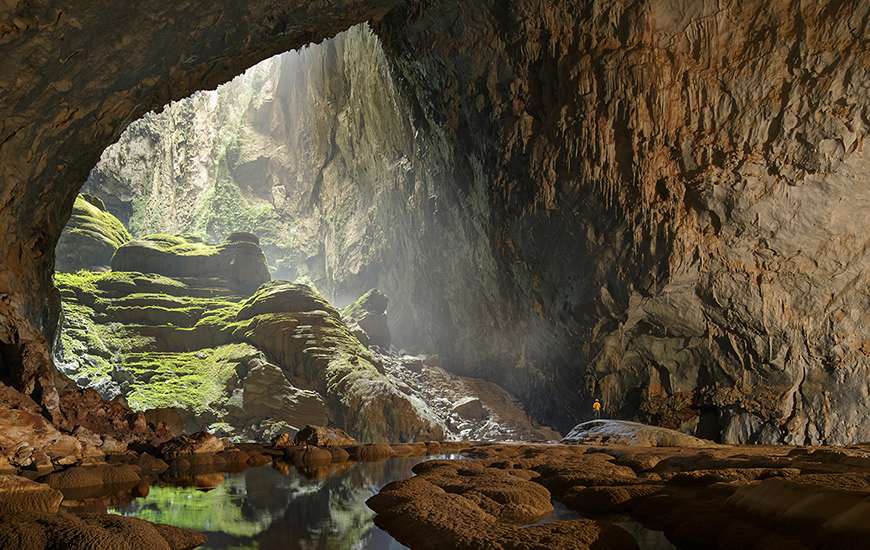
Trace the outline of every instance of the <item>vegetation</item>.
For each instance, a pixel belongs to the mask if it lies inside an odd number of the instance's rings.
[[[164,407],[180,407],[198,414],[204,413],[216,402],[225,398],[225,387],[230,377],[235,374],[238,366],[262,355],[260,351],[248,344],[231,344],[212,349],[208,348],[186,353],[171,353],[157,352],[130,354],[125,358],[125,368],[134,375],[135,380],[127,397],[130,406],[137,410]]]
[[[138,239],[131,244],[141,246],[168,254],[179,256],[213,256],[218,254],[221,249],[217,246],[205,243],[198,237],[191,235],[150,234]]]
[[[71,218],[67,225],[66,231],[72,234],[84,236],[116,249],[132,239],[131,235],[120,221],[113,215],[88,202],[85,198],[80,195],[76,197]]]

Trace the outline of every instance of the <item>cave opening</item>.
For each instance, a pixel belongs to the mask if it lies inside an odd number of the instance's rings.
[[[121,400],[135,411],[174,410],[187,432],[207,431],[234,441],[269,441],[308,425],[340,426],[362,439],[410,441],[426,438],[558,438],[558,433],[533,421],[516,398],[494,384],[449,373],[432,349],[415,348],[416,342],[402,339],[405,310],[424,318],[432,314],[403,301],[416,281],[395,262],[397,241],[407,241],[411,224],[406,205],[415,198],[416,173],[426,171],[415,140],[416,131],[405,101],[395,84],[379,39],[367,25],[359,25],[319,44],[269,58],[215,90],[198,92],[132,122],[114,145],[106,149],[82,188],[56,250],[56,283],[62,298],[61,330],[54,353],[58,369],[81,388],[92,388],[105,400]],[[364,397],[371,402],[360,410],[347,402]],[[334,378],[364,381],[335,388]]]

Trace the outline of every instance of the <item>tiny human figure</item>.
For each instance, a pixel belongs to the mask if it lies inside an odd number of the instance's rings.
[[[599,399],[595,399],[595,400],[592,406],[593,410],[593,414],[595,419],[600,419],[601,415],[602,404],[601,403]]]

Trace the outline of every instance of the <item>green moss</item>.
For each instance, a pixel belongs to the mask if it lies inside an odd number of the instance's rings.
[[[125,368],[133,373],[136,380],[127,398],[130,405],[135,411],[161,407],[181,407],[198,414],[206,412],[212,404],[224,397],[226,383],[235,372],[237,365],[262,355],[257,349],[245,344],[232,344],[216,348],[184,353],[165,353],[159,352],[130,354],[125,357]]]
[[[96,271],[83,270],[73,273],[55,273],[54,282],[60,291],[69,290],[78,294],[82,293],[97,296],[101,293],[121,290],[128,294],[138,288],[153,291],[160,289],[167,291],[186,289],[186,285],[182,282],[159,274],[145,274],[137,272],[109,271],[96,272]]]
[[[75,302],[66,301],[62,303],[63,313],[63,326],[61,334],[62,355],[60,360],[78,365],[77,378],[83,377],[92,382],[108,375],[116,364],[120,363],[124,354],[147,346],[152,343],[151,339],[135,334],[119,323],[102,323],[97,321],[98,315],[92,308]]]
[[[72,214],[67,226],[67,231],[74,234],[78,234],[104,243],[116,249],[133,238],[120,221],[113,215],[95,206],[79,195],[75,201]]]
[[[213,256],[218,254],[220,250],[218,246],[208,244],[203,242],[197,236],[189,235],[151,234],[143,237],[132,242],[131,245],[139,245],[166,253],[179,256]]]

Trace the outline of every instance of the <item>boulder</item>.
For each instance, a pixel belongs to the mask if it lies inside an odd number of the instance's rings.
[[[452,408],[453,412],[463,419],[473,421],[481,421],[489,417],[489,412],[478,397],[465,397],[454,404]]]
[[[375,345],[384,349],[389,349],[391,342],[391,337],[387,321],[387,313],[388,299],[383,293],[376,289],[372,289],[342,311],[342,315],[350,325],[357,325],[365,333],[368,344]]]
[[[131,236],[120,220],[107,211],[101,200],[89,195],[79,195],[75,201],[72,214],[63,231],[56,247],[56,259],[55,270],[62,272],[75,272],[82,269],[106,269],[110,264],[113,256],[118,248],[131,240]]]
[[[295,466],[309,468],[329,465],[332,461],[332,454],[329,450],[321,448],[309,446],[299,446],[288,448],[284,453]]]
[[[320,447],[343,447],[357,445],[357,441],[340,428],[308,425],[296,434],[294,440],[297,445],[310,445]]]
[[[57,512],[63,499],[61,492],[43,483],[37,483],[28,479],[12,475],[0,475],[0,514],[19,512]]]
[[[217,437],[207,432],[200,432],[192,435],[182,435],[164,444],[160,448],[160,453],[165,460],[175,460],[181,458],[188,458],[197,455],[201,455],[218,453],[224,451],[226,447],[224,442]]]
[[[264,254],[257,243],[249,240],[237,240],[218,245],[207,244],[195,237],[159,234],[148,236],[128,242],[119,248],[112,259],[111,267],[115,271],[154,273],[170,277],[211,278],[219,278],[228,282],[232,287],[247,293],[251,293],[264,283],[269,281],[270,277]]]
[[[52,473],[39,480],[51,487],[59,490],[76,489],[113,485],[135,484],[140,481],[140,469],[139,465],[121,464],[117,465],[111,464],[98,464],[100,465],[80,466],[72,467],[59,472]]]
[[[365,445],[359,445],[345,448],[351,458],[361,461],[374,461],[383,460],[394,456],[394,451],[390,445],[382,444],[367,444]]]
[[[627,421],[617,420],[594,420],[576,425],[561,442],[565,443],[600,444],[652,447],[713,447],[715,443],[697,438],[674,430]]]

